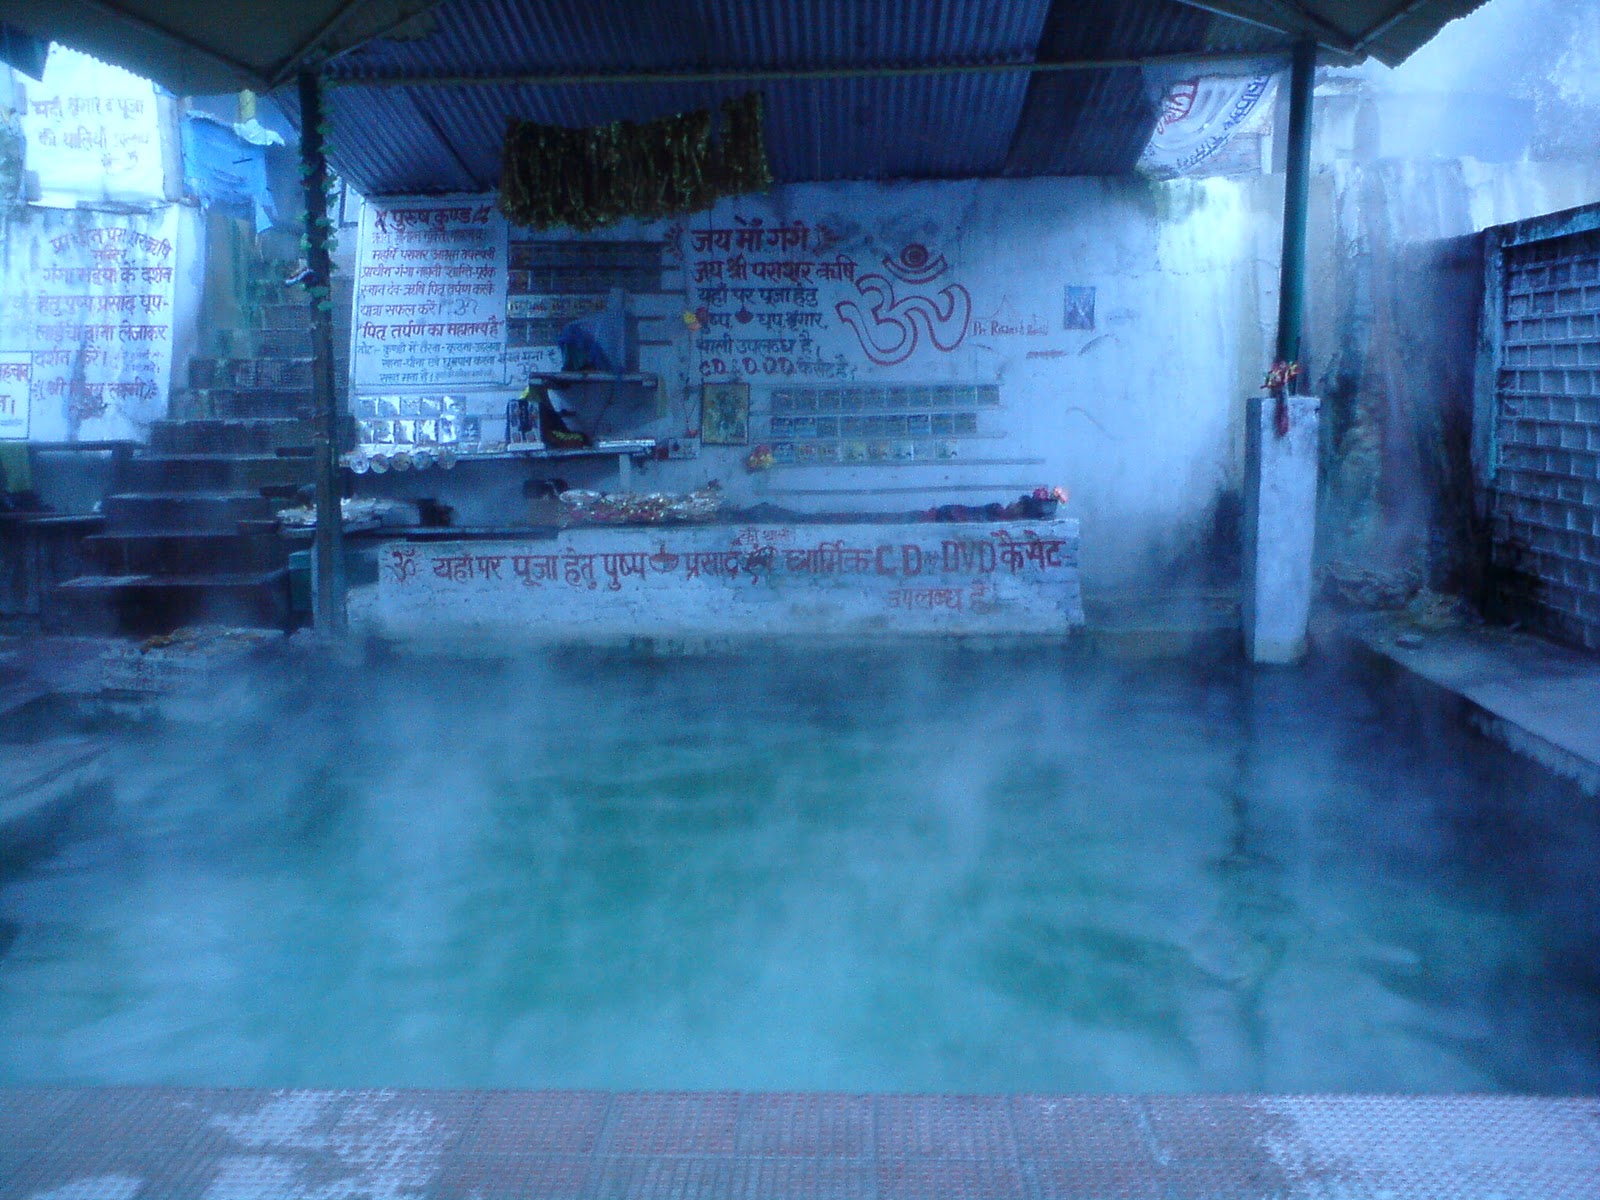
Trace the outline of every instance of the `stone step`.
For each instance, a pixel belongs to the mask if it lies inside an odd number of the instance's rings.
[[[81,576],[58,585],[52,595],[54,609],[74,629],[97,629],[110,633],[146,635],[201,625],[288,629],[291,615],[287,568],[262,570],[161,575],[138,574]]]
[[[252,304],[257,307],[269,305],[297,308],[304,314],[308,306],[309,298],[301,285],[286,285],[281,281],[287,276],[298,272],[297,268],[284,271],[284,275],[252,282],[249,286]]]
[[[156,454],[272,454],[281,449],[307,447],[312,444],[313,433],[310,421],[292,418],[256,418],[252,419],[171,419],[152,423],[149,450]]]
[[[313,482],[310,458],[278,455],[195,454],[191,455],[141,455],[128,460],[124,465],[118,487],[137,492],[193,492],[197,491],[258,492],[263,488],[301,485]]]
[[[280,330],[309,329],[311,322],[311,312],[309,303],[304,300],[292,303],[266,303],[257,305],[258,327],[264,330]]]
[[[277,534],[244,534],[216,531],[163,532],[94,534],[83,540],[84,555],[103,576],[148,575],[167,577],[261,571],[287,566],[288,545]]]
[[[220,358],[198,357],[191,359],[189,367],[189,386],[196,389],[228,388],[259,389],[287,389],[308,390],[311,386],[312,358],[307,357],[266,357]]]
[[[272,502],[258,492],[132,492],[112,495],[103,500],[103,511],[110,525],[107,534],[179,532],[215,532],[236,533],[244,521],[272,521],[276,510]]]
[[[171,411],[178,419],[194,420],[271,418],[276,417],[308,417],[313,409],[310,388],[230,388],[175,390],[170,397]]]
[[[134,588],[169,589],[192,588],[229,588],[261,586],[286,577],[287,567],[273,570],[237,572],[213,572],[185,575],[156,575],[150,574],[81,576],[58,583],[57,588],[79,591],[123,591]]]
[[[231,359],[309,359],[312,353],[311,333],[308,319],[304,328],[216,330],[208,340],[216,352],[215,357]]]

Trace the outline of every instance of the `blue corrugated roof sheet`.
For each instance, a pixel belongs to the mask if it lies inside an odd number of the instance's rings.
[[[355,81],[418,77],[742,70],[807,70],[916,64],[992,64],[1197,50],[1218,44],[1217,18],[1175,0],[659,0],[447,0],[434,12],[430,33],[412,40],[379,40],[334,60],[329,75],[340,83],[331,100],[336,165],[358,188],[372,195],[489,189],[497,183],[502,139],[508,118],[576,126],[645,119],[713,104],[756,85],[737,81],[468,86],[361,87]],[[1128,169],[1150,133],[1156,110],[1137,69],[1087,74],[978,73],[764,81],[768,155],[778,181],[1114,173]],[[1260,33],[1230,23],[1223,35],[1246,47],[1260,44]]]

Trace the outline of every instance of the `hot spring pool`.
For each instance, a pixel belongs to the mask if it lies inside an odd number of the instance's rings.
[[[1007,1091],[1600,1090],[1600,846],[1594,805],[1478,739],[1416,714],[1338,669],[1255,675],[1236,665],[1131,663],[1070,654],[887,649],[641,661],[579,656],[521,664],[404,663],[264,678],[221,694],[201,718],[119,734],[113,797],[83,811],[52,849],[0,877],[0,920],[13,936],[0,964],[0,1082]]]

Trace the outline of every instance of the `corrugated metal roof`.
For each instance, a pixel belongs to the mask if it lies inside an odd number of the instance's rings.
[[[1028,61],[1034,54],[1051,0],[785,0],[658,0],[650,5],[621,0],[447,0],[434,11],[435,31],[418,41],[375,41],[329,64],[335,78],[358,78],[421,70],[481,74],[549,70],[675,70],[936,62]]]
[[[379,93],[337,92],[331,98],[329,109],[331,120],[330,152],[339,172],[360,190],[373,195],[388,193],[431,194],[481,191],[494,187],[499,169],[480,175],[471,173],[459,151],[428,118],[428,98],[414,99],[409,90],[396,89]],[[278,97],[298,125],[299,119],[297,96],[282,93]],[[398,186],[380,190],[373,182],[393,180]]]
[[[1354,61],[1370,56],[1388,65],[1398,65],[1438,33],[1444,25],[1481,7],[1485,0],[1285,0],[1193,0],[1198,5],[1254,23],[1261,28],[1293,36],[1312,36],[1332,51],[1344,51]]]
[[[781,181],[880,178],[947,178],[998,174],[1004,166],[1009,132],[1015,127],[1029,86],[1025,75],[783,81],[763,86],[767,107],[766,137],[773,174]],[[620,119],[640,120],[703,106],[748,90],[746,84],[632,87],[600,86],[335,90],[332,99],[334,153],[340,172],[368,194],[489,189],[498,181],[502,138],[509,117],[580,128]],[[382,138],[351,137],[359,129],[387,131]]]
[[[1129,171],[1150,137],[1161,97],[1149,94],[1142,70],[1132,68],[1085,74],[1035,76],[1004,167],[1008,175],[1073,174],[1120,174]],[[1168,0],[1129,0],[1102,11],[1100,21],[1084,21],[1080,6],[1055,4],[1039,40],[1040,59],[1114,58],[1189,51],[1203,48],[1214,19],[1210,13]]]
[[[496,184],[505,125],[509,117],[577,127],[699,109],[758,85],[766,95],[768,156],[778,181],[1019,175],[1117,174],[1131,169],[1155,124],[1160,88],[1139,67],[1080,72],[882,75],[764,80],[609,81],[603,75],[828,70],[924,65],[1021,64],[1227,50],[1242,53],[1288,44],[1283,32],[1214,13],[1216,7],[1287,9],[1275,0],[1015,0],[654,0],[447,0],[432,11],[426,37],[368,42],[330,62],[335,164],[359,189],[374,195],[488,189]],[[381,81],[520,76],[494,84],[386,86]],[[1347,0],[1352,21],[1366,22],[1372,8],[1401,0]],[[1409,9],[1471,7],[1477,0],[1425,0]],[[602,76],[582,82],[527,82],[529,76]]]
[[[585,5],[566,0],[452,0],[437,9],[449,28],[431,42],[394,40],[387,51],[375,46],[363,56],[368,63],[407,66],[449,58],[452,71],[484,70],[554,61],[620,69],[658,64],[795,66],[925,57],[960,62],[995,51],[1030,53],[1044,0],[982,4],[969,0],[904,0],[658,0],[654,3],[601,0]],[[71,46],[187,94],[277,86],[303,65],[361,45],[386,31],[424,33],[437,0],[52,0],[4,0],[4,20],[29,34]],[[1184,0],[1194,7],[1232,13],[1288,38],[1313,37],[1329,48],[1396,64],[1433,36],[1444,24],[1479,7],[1485,0]],[[1092,26],[1124,6],[1116,0],[1060,3]],[[481,57],[451,57],[470,47]]]
[[[435,11],[433,33],[415,41],[377,41],[330,63],[329,76],[339,81],[418,75],[804,69],[919,63],[1031,62],[1051,6],[1050,0],[995,5],[991,0],[786,0],[776,4],[743,0],[668,0],[646,7],[620,0],[450,0]],[[999,173],[1028,90],[1028,76],[1014,73],[780,80],[765,83],[769,159],[779,181],[904,177],[956,177]],[[751,88],[748,82],[386,88],[337,87],[332,100],[336,165],[369,195],[494,186],[498,178],[502,137],[509,117],[577,127],[623,119],[642,120],[710,105]],[[360,131],[388,132],[405,126],[405,146],[368,147]],[[405,158],[432,139],[432,152],[408,166]]]

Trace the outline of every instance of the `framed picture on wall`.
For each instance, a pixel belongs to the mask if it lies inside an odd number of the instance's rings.
[[[749,383],[709,383],[702,386],[701,439],[705,445],[746,445],[749,440]]]
[[[1084,330],[1091,331],[1095,329],[1095,310],[1096,290],[1094,286],[1069,286],[1065,287],[1064,329],[1069,330]]]

